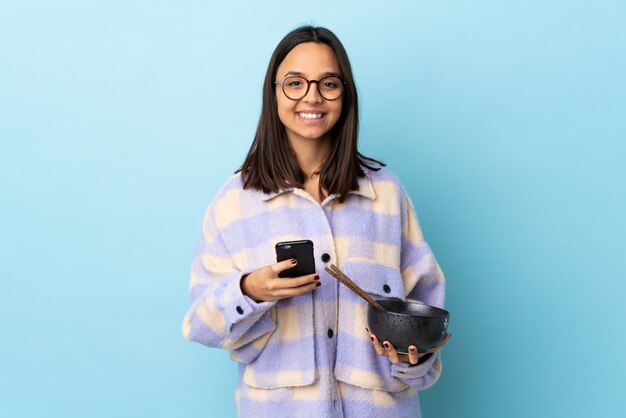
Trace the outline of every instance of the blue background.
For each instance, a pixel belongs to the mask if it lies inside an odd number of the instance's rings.
[[[626,124],[626,4],[622,1],[471,1],[297,2],[103,1],[3,1],[0,7],[0,379],[0,417],[234,417],[235,366],[224,352],[184,341],[179,327],[188,304],[187,288],[191,256],[204,211],[223,181],[242,163],[258,120],[262,79],[273,47],[291,28],[308,23],[330,27],[344,42],[352,61],[362,105],[361,150],[384,161],[401,177],[416,206],[424,232],[447,276],[452,339],[444,351],[444,374],[437,385],[421,394],[424,417],[622,417],[625,409],[624,273]]]

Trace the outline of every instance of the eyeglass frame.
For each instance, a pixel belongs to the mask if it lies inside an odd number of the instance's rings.
[[[327,75],[317,80],[309,80],[304,77],[300,75],[289,75],[282,79],[274,81],[273,85],[280,85],[283,93],[289,100],[296,101],[300,100],[305,97],[309,93],[311,83],[315,82],[319,95],[325,100],[330,101],[334,101],[340,98],[344,93],[343,87],[339,96],[333,99],[327,99],[321,92],[319,87],[320,83],[319,82],[327,78],[336,78],[340,80],[342,85],[348,84],[340,77],[335,75]],[[295,77],[303,79],[307,82],[307,88],[305,92],[301,97],[297,99],[293,99],[286,94],[284,90],[284,82],[289,78],[295,78]]]

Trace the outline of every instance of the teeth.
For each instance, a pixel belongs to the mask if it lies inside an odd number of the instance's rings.
[[[320,113],[298,113],[299,116],[306,119],[318,119],[322,117],[324,115]]]

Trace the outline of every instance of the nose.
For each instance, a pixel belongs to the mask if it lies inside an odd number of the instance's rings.
[[[307,94],[301,99],[305,102],[312,103],[319,103],[323,101],[323,99],[320,94],[318,88],[318,81],[313,80],[309,82],[309,88]]]

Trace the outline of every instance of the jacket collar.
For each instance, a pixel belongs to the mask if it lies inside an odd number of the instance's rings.
[[[365,170],[364,169],[365,173],[364,177],[359,177],[357,181],[359,186],[358,190],[353,190],[348,193],[358,195],[374,200],[376,196],[371,180],[369,171]],[[289,188],[282,189],[275,192],[266,193],[262,193],[262,201],[268,201],[279,195],[289,192],[292,192],[297,188],[293,187],[287,187]],[[330,196],[336,196],[335,194]]]

